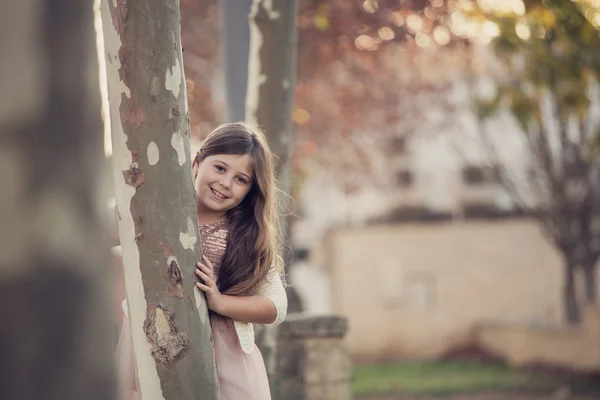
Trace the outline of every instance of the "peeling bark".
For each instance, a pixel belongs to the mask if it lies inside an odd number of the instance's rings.
[[[136,368],[138,389],[143,399],[217,399],[219,395],[215,364],[206,305],[195,286],[195,264],[201,257],[200,246],[196,246],[199,235],[193,187],[189,137],[189,121],[180,41],[179,4],[175,0],[142,2],[102,0],[103,24],[112,133],[115,188],[119,217],[119,233],[123,254],[124,274]]]
[[[172,256],[167,259],[167,267],[165,273],[165,278],[168,282],[167,289],[167,295],[180,298],[184,298],[184,294],[182,285],[183,281],[181,271],[174,256]]]
[[[49,400],[116,399],[116,384],[113,355],[116,343],[109,287],[111,280],[107,233],[102,229],[101,208],[98,203],[103,167],[102,124],[92,1],[38,0],[0,1],[0,48],[4,49],[0,62],[0,191],[0,347],[0,390],[2,399],[11,400],[45,399]]]
[[[187,351],[189,342],[187,333],[178,329],[175,322],[173,313],[160,304],[158,305],[149,305],[146,320],[144,324],[144,331],[151,346],[151,352],[155,361],[162,364],[171,365],[183,357]]]
[[[123,176],[126,184],[135,188],[136,188],[144,182],[144,173],[139,168],[138,162],[133,161],[127,170],[122,171]]]

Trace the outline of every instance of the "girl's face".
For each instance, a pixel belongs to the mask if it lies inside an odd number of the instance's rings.
[[[230,154],[216,154],[205,158],[200,164],[193,167],[196,175],[194,184],[198,203],[198,213],[200,218],[220,220],[224,217],[226,212],[234,208],[241,203],[252,187],[253,181],[253,173],[252,160],[249,154],[240,155]]]

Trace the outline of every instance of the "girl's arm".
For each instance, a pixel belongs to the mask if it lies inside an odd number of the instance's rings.
[[[218,306],[212,311],[240,322],[266,324],[272,324],[277,319],[277,311],[273,302],[263,295],[243,296],[238,296],[222,295],[222,300]]]
[[[258,290],[258,294],[250,296],[233,296],[221,294],[219,291],[214,278],[214,269],[212,264],[207,258],[203,256],[203,260],[205,264],[199,263],[197,265],[196,274],[204,281],[196,284],[198,288],[204,291],[206,295],[208,306],[211,310],[240,322],[267,324],[279,324],[284,320],[287,310],[287,297],[281,280],[274,266],[270,270],[265,281]]]

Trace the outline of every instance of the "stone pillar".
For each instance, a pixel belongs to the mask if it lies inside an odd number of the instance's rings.
[[[343,341],[348,329],[347,319],[340,316],[311,316],[300,313],[289,315],[279,328],[278,337],[277,372],[274,383],[273,398],[279,400],[348,400],[352,399],[351,388],[351,363]]]

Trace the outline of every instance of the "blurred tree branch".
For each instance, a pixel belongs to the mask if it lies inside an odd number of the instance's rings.
[[[496,53],[507,69],[506,79],[500,83],[494,96],[477,98],[475,106],[479,117],[483,122],[504,110],[510,112],[526,135],[531,165],[525,185],[533,200],[533,207],[544,229],[563,256],[565,269],[564,306],[567,323],[579,323],[580,316],[574,276],[577,269],[583,271],[586,282],[586,301],[595,304],[597,299],[595,279],[597,261],[600,255],[600,167],[594,145],[600,135],[599,81],[600,73],[600,34],[585,15],[586,10],[568,0],[526,1],[523,15],[495,12],[475,5],[469,17],[477,19],[487,19],[498,26],[500,35],[492,42]],[[523,182],[517,183],[505,167],[500,169],[501,181],[521,207],[532,207],[523,202]]]

